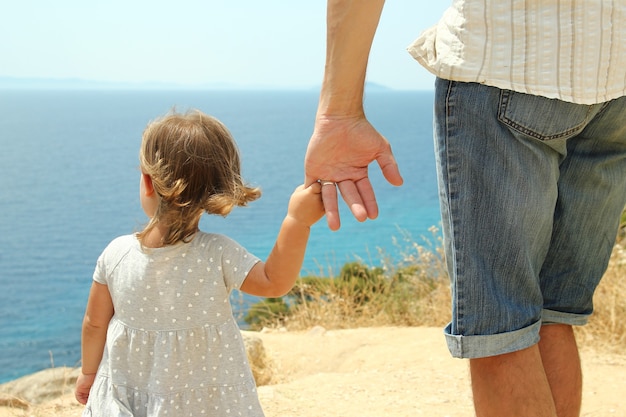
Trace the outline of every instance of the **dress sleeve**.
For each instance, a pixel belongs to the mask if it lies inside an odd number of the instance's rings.
[[[97,260],[95,270],[93,276],[94,281],[104,285],[109,285],[109,280],[113,271],[129,252],[133,246],[137,245],[136,238],[132,235],[125,235],[117,238],[110,242],[101,254]]]
[[[105,256],[105,251],[97,258],[96,266],[93,275],[93,281],[104,285],[108,285],[107,284],[106,276],[107,277],[105,264],[104,260]]]
[[[254,265],[260,261],[260,259],[246,250],[243,246],[231,239],[225,236],[221,236],[221,244],[222,248],[221,255],[221,266],[225,284],[229,292],[235,289],[239,289],[241,285]]]

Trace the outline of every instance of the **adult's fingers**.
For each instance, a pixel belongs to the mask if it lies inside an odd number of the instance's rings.
[[[322,181],[321,184],[322,190],[321,188],[322,199],[324,206],[325,214],[326,212],[327,223],[330,229],[334,231],[338,230],[340,227],[340,217],[338,209],[338,205],[337,190],[335,183],[328,181]]]
[[[372,219],[376,219],[378,216],[378,205],[376,199],[374,190],[368,176],[356,182],[356,186],[359,194],[362,201],[367,214],[367,218]]]
[[[353,215],[358,221],[363,222],[368,218],[368,214],[358,189],[354,181],[350,180],[346,180],[338,183],[338,187],[341,192],[342,197],[350,209]]]
[[[377,158],[377,162],[386,180],[391,184],[395,186],[399,186],[403,184],[403,179],[399,171],[398,165],[392,152],[390,147],[387,152],[385,152]]]

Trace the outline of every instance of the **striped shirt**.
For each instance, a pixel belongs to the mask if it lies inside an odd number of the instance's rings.
[[[582,104],[600,103],[626,95],[626,0],[455,0],[437,24],[423,32],[408,49],[412,56],[431,72],[441,78],[457,81],[482,83],[490,86]]]

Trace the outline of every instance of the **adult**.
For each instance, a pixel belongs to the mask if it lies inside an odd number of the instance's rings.
[[[614,242],[619,218],[626,202],[626,24],[626,1],[526,0],[502,2],[482,0],[455,0],[437,25],[423,32],[408,51],[435,76],[435,144],[445,250],[452,291],[452,319],[444,334],[454,357],[469,358],[474,404],[478,416],[579,416],[583,381],[573,325],[584,325],[593,309],[592,295],[606,268]],[[376,159],[389,183],[399,185],[403,183],[388,142],[367,120],[362,107],[364,82],[370,48],[385,0],[329,0],[327,14],[327,48],[326,65],[314,130],[305,156],[306,184],[320,179],[329,228],[340,229],[336,188],[359,221],[378,216],[377,202],[368,177],[368,165]]]

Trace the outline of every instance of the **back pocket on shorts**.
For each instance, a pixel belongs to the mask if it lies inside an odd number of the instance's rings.
[[[582,131],[589,120],[592,108],[591,106],[566,102],[559,100],[515,92],[510,90],[501,90],[498,115],[499,121],[518,132],[539,140],[546,141],[557,139],[566,139],[576,135]]]

